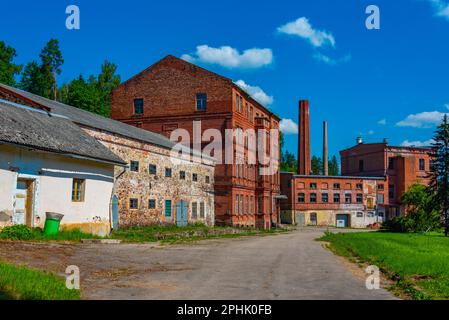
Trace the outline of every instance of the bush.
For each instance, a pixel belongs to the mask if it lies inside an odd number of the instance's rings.
[[[0,232],[0,238],[4,239],[17,240],[29,240],[35,237],[32,229],[25,225],[15,225],[13,226],[8,226],[3,228]]]

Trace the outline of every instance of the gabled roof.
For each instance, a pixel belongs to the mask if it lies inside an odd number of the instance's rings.
[[[0,83],[0,91],[5,91],[19,98],[29,101],[42,107],[46,110],[51,110],[52,113],[61,115],[66,117],[75,123],[83,126],[108,132],[161,147],[171,150],[176,144],[164,136],[156,133],[138,128],[118,121],[95,114],[81,109],[52,100],[12,87]],[[199,152],[190,150],[190,152],[197,156],[201,156]],[[216,160],[206,155],[202,155],[204,159]]]
[[[185,60],[179,58],[172,55],[167,55],[144,70],[133,76],[127,80],[123,82],[120,86],[125,85],[129,82],[133,80],[150,71],[160,64],[168,60],[173,60],[177,62],[196,69],[218,78],[230,84],[234,88],[242,92],[245,96],[245,98],[249,100],[255,105],[280,121],[280,118],[266,107],[256,100],[248,93],[244,89],[239,86],[231,79],[216,73],[194,64]]]
[[[86,159],[120,165],[126,165],[126,163],[94,138],[90,136],[66,117],[50,113],[46,111],[28,107],[8,101],[0,99],[0,144],[7,144],[50,152],[73,157]]]

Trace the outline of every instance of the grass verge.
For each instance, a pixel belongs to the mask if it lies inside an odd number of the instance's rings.
[[[353,261],[377,265],[387,277],[393,280],[394,284],[390,289],[394,292],[403,294],[413,299],[449,299],[449,239],[440,234],[423,234],[376,232],[365,232],[363,233],[326,233],[320,240],[328,242],[331,250],[338,255],[349,258]]]
[[[25,267],[21,267],[1,262],[0,263],[0,300],[10,299],[17,300],[76,300],[80,299],[80,290],[68,290],[65,285],[65,280],[52,273],[36,270]]]

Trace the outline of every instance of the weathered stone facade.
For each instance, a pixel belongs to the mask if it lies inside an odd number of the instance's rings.
[[[113,152],[128,163],[134,161],[138,162],[138,172],[116,167],[114,191],[119,200],[119,226],[138,226],[165,223],[176,223],[176,204],[182,200],[188,203],[188,223],[202,222],[208,225],[214,225],[214,196],[213,192],[214,180],[214,163],[212,159],[206,158],[200,159],[196,157],[191,161],[187,161],[180,158],[172,158],[168,149],[105,132],[88,128],[83,128],[86,132],[101,142]],[[166,200],[171,200],[171,215],[166,217]],[[130,208],[130,199],[138,199],[138,209]],[[197,218],[193,217],[192,213],[193,203],[197,203]],[[156,166],[156,174],[150,174],[149,169],[150,164]],[[149,208],[149,200],[155,200],[156,208]],[[165,169],[171,169],[171,177],[165,177]],[[180,179],[180,171],[185,171],[185,180]],[[201,203],[204,203],[204,215],[201,214]],[[193,174],[197,174],[197,181],[193,181]]]

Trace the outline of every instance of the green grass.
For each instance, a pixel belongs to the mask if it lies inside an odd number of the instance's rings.
[[[161,241],[167,243],[174,243],[219,238],[232,238],[246,236],[274,233],[276,231],[262,231],[251,229],[237,229],[229,227],[209,227],[203,224],[191,224],[183,227],[179,227],[175,225],[156,225],[150,226],[125,228],[117,230],[112,233],[111,238],[119,239],[125,242],[152,242]]]
[[[391,288],[401,291],[414,299],[449,299],[449,239],[438,233],[424,234],[407,233],[367,232],[363,233],[328,233],[319,240],[328,241],[332,250],[337,254],[358,260],[362,262],[379,266],[396,284]]]
[[[39,241],[81,241],[79,240],[84,239],[101,238],[92,234],[86,233],[81,232],[80,229],[74,229],[69,231],[63,230],[59,231],[57,235],[48,236],[44,235],[44,234],[40,228],[30,228],[25,227],[20,230],[10,231],[9,232],[7,228],[0,230],[0,240],[16,240]]]
[[[52,273],[40,271],[24,267],[20,267],[0,262],[0,300],[10,299],[19,300],[76,300],[80,299],[80,290],[70,290],[66,288],[64,279]]]

